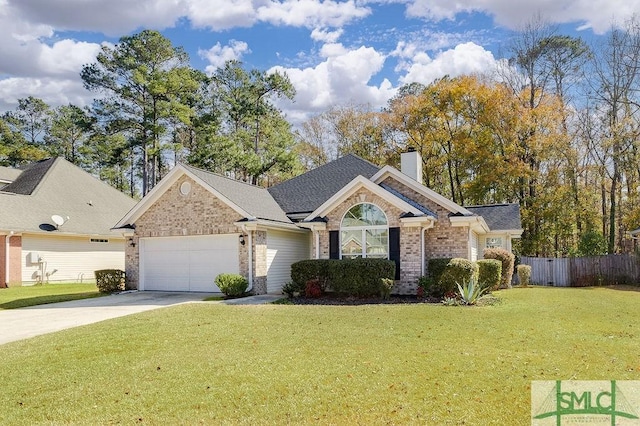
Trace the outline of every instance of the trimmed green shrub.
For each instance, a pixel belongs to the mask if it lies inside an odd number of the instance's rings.
[[[477,280],[478,272],[478,265],[474,262],[467,259],[459,258],[453,258],[448,264],[440,278],[436,287],[439,293],[438,296],[441,297],[449,293],[456,292],[458,284],[463,284],[468,282],[471,280]]]
[[[241,275],[237,274],[227,273],[223,273],[218,275],[215,279],[215,283],[218,287],[222,293],[223,293],[227,296],[233,297],[237,297],[242,296],[247,289],[248,285],[247,279]]]
[[[299,286],[295,283],[292,281],[288,281],[282,288],[282,292],[290,298],[294,297],[295,293],[302,293],[304,289],[304,288]]]
[[[111,293],[125,290],[125,272],[121,270],[115,269],[107,269],[103,270],[98,270],[94,272],[96,280],[96,284],[99,292],[104,293]]]
[[[528,265],[521,264],[517,266],[517,273],[520,285],[524,287],[527,287],[530,283],[530,281],[532,270],[530,265]]]
[[[429,276],[422,276],[418,279],[417,286],[417,297],[421,298],[427,295],[430,295],[430,290],[434,283],[434,279]]]
[[[497,290],[499,288],[502,274],[502,261],[495,259],[481,259],[476,262],[478,266],[478,284],[489,291]]]
[[[435,297],[443,297],[445,293],[444,289],[441,288],[439,283],[441,277],[452,258],[435,258],[428,260],[427,275],[419,278],[418,283],[418,292],[423,294],[423,295]]]
[[[330,263],[330,270],[328,283],[331,290],[347,295],[362,296],[376,295],[380,293],[380,279],[383,278],[393,279],[395,275],[395,262],[387,259],[365,258],[356,258],[354,259],[344,259]]]
[[[453,258],[435,258],[428,260],[428,277],[432,278],[436,284],[437,283],[449,263]]]
[[[376,295],[380,293],[380,278],[393,279],[395,274],[395,262],[386,259],[359,258],[355,259],[330,260],[328,259],[306,260],[294,263],[291,267],[291,277],[294,284],[304,289],[309,280],[318,280],[322,290],[328,288],[337,293],[359,296],[370,295]]]
[[[482,256],[486,259],[496,259],[502,261],[502,275],[501,279],[500,288],[511,288],[511,283],[513,275],[514,270],[515,256],[510,252],[504,249],[500,248],[489,248],[484,250],[484,255]]]
[[[291,278],[294,285],[302,291],[304,290],[306,283],[310,280],[317,279],[322,289],[326,289],[331,264],[340,261],[333,259],[314,259],[310,260],[305,260],[297,262],[291,265]]]
[[[383,300],[388,300],[390,297],[391,291],[395,283],[396,282],[392,279],[388,278],[381,278],[380,281],[380,295]]]

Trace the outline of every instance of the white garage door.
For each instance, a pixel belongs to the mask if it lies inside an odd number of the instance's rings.
[[[214,284],[215,277],[221,273],[239,273],[238,244],[238,234],[224,234],[226,235],[204,236],[140,238],[140,289],[145,290],[211,292],[220,290]]]

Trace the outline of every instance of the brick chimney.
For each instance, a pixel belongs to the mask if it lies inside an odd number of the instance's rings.
[[[422,159],[420,153],[413,148],[409,148],[407,152],[403,152],[401,155],[401,172],[406,175],[415,180],[421,184],[423,183],[422,170]]]

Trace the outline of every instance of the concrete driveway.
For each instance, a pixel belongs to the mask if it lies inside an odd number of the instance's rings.
[[[0,344],[6,343],[40,335],[136,313],[187,302],[200,301],[207,297],[214,295],[216,293],[196,293],[156,292],[146,291],[144,292],[133,292],[88,299],[0,311]]]

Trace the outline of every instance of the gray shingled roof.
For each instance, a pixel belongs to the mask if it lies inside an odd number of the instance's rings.
[[[44,232],[64,234],[99,235],[112,236],[110,228],[136,204],[134,200],[65,160],[60,158],[41,161],[27,167],[14,182],[0,191],[0,230],[22,232]],[[69,216],[69,220],[56,231],[50,216],[55,214],[65,217]]]
[[[263,219],[289,223],[291,222],[282,209],[266,189],[232,179],[223,176],[186,165],[183,166],[187,169],[239,207],[251,215],[259,219]]]
[[[350,154],[267,189],[271,195],[287,214],[307,212],[311,213],[355,178],[360,175],[366,178],[370,178],[380,170],[377,166],[353,154]]]
[[[423,213],[427,215],[434,216],[432,217],[437,218],[437,214],[431,211],[431,210],[415,201],[389,186],[384,184],[380,184],[380,186],[387,191],[401,199],[419,210]]]
[[[495,205],[471,206],[465,206],[466,209],[479,216],[482,216],[489,227],[491,231],[510,230],[517,230],[522,229],[519,205],[517,204],[497,204]]]

